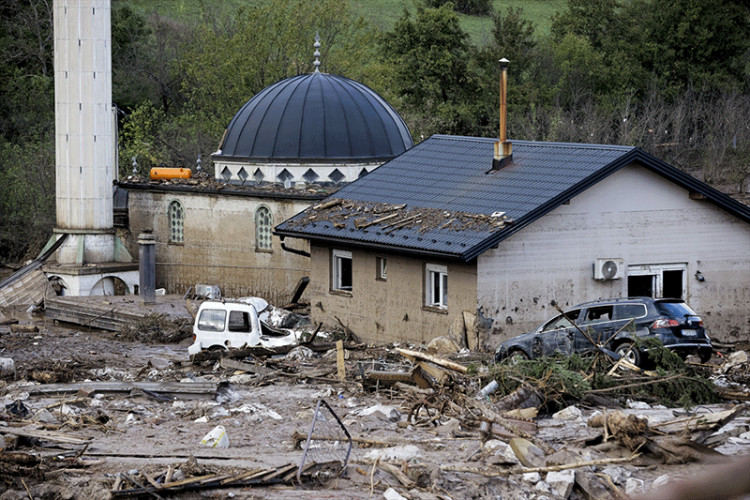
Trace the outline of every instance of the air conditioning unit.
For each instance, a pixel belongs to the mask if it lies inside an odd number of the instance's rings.
[[[620,279],[623,277],[624,269],[624,261],[620,258],[597,258],[594,264],[593,277],[597,280],[609,280]]]

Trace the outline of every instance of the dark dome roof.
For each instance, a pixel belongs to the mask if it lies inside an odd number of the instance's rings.
[[[267,161],[272,160],[311,161],[317,160],[384,161],[396,156],[413,146],[411,135],[402,118],[382,97],[366,86],[348,78],[322,73],[313,73],[288,78],[266,87],[247,102],[234,117],[229,125],[217,156]]]

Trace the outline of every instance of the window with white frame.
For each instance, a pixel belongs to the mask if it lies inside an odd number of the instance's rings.
[[[331,290],[352,291],[352,254],[350,251],[338,250],[332,250],[332,275]]]
[[[376,257],[376,279],[382,281],[387,281],[387,261],[385,257]]]
[[[272,250],[272,229],[273,221],[271,212],[269,208],[265,206],[260,206],[256,211],[255,218],[256,250],[268,251]]]
[[[443,309],[447,309],[447,266],[434,264],[427,264],[425,268],[425,305],[431,307],[435,307]]]
[[[680,298],[684,299],[687,295],[687,285],[686,281],[687,269],[687,263],[672,263],[668,264],[632,265],[628,266],[627,284],[628,288],[628,296],[647,296],[657,298]]]
[[[184,211],[182,205],[179,201],[175,200],[170,202],[168,209],[169,229],[169,243],[184,243],[184,238],[183,230],[184,224]]]

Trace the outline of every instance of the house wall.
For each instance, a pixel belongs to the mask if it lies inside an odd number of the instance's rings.
[[[128,243],[131,254],[137,255],[137,234],[151,227],[156,238],[156,285],[167,289],[168,293],[185,293],[189,287],[199,284],[219,285],[224,296],[232,297],[247,296],[259,296],[276,305],[287,303],[298,280],[309,275],[309,258],[282,250],[278,236],[272,236],[272,251],[256,251],[255,212],[262,205],[268,207],[273,215],[273,226],[307,207],[309,202],[294,200],[282,200],[174,192],[161,192],[130,190],[129,198],[130,237]],[[172,200],[178,200],[184,208],[184,243],[170,243],[168,208]],[[287,247],[308,251],[308,241],[286,239]]]
[[[564,307],[589,300],[627,295],[627,265],[686,264],[685,299],[702,317],[713,339],[729,340],[750,337],[750,225],[728,214],[707,201],[690,199],[688,191],[639,166],[631,165],[619,171],[528,226],[478,258],[478,305],[482,314],[493,320],[492,334],[487,342],[491,348],[501,341],[531,329],[556,312],[549,304],[553,299]],[[593,279],[592,266],[596,258],[623,258],[625,274],[622,279],[599,281]],[[698,270],[706,279],[701,282],[694,276]]]
[[[463,310],[476,315],[476,270],[474,264],[457,263],[422,259],[341,247],[334,248],[352,251],[352,292],[331,291],[331,248],[313,244],[311,250],[311,280],[310,284],[311,318],[314,323],[321,322],[330,327],[340,326],[337,318],[357,335],[362,342],[381,344],[396,342],[427,343],[435,337],[449,335],[462,344]],[[447,310],[441,311],[424,307],[424,276],[426,263],[447,265],[448,287]],[[376,280],[376,257],[385,257],[387,261],[387,281]]]

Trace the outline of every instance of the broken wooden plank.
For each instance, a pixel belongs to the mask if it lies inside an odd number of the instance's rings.
[[[389,473],[395,477],[403,486],[410,489],[414,487],[416,483],[407,476],[398,468],[386,462],[378,462],[377,467]]]
[[[337,363],[337,375],[338,379],[342,382],[346,380],[345,358],[345,354],[342,340],[338,340],[336,343]]]
[[[355,226],[359,229],[363,229],[373,225],[381,223],[396,217],[399,215],[397,212],[376,219],[369,222],[364,221],[364,222],[359,223],[355,220]]]
[[[0,434],[9,434],[19,436],[29,437],[41,439],[49,441],[64,443],[69,444],[84,445],[90,443],[91,439],[87,439],[75,437],[64,434],[35,429],[9,427],[5,426],[0,426]]]
[[[80,390],[89,393],[129,392],[135,389],[157,393],[165,393],[183,395],[214,395],[218,388],[218,384],[210,382],[173,383],[165,382],[95,382],[86,382],[63,384],[46,384],[30,386],[24,386],[23,390],[32,395],[42,395],[53,394],[76,393]]]
[[[410,373],[399,371],[389,371],[369,370],[364,372],[365,378],[374,381],[394,383],[397,382],[403,382],[408,383],[413,381]]]
[[[255,364],[238,361],[230,358],[220,358],[220,366],[223,368],[235,370],[262,375],[271,375],[277,372],[276,371],[266,367]]]
[[[396,348],[395,350],[404,356],[411,360],[418,359],[428,361],[435,364],[464,374],[467,372],[467,368],[460,364],[441,358],[417,351],[400,348]]]
[[[313,207],[313,210],[325,210],[342,204],[344,200],[340,199],[333,199],[328,201],[319,203]]]
[[[423,361],[416,361],[416,365],[420,368],[421,372],[428,375],[434,379],[436,383],[440,385],[445,384],[449,380],[450,376],[448,372],[444,369],[427,362]]]

